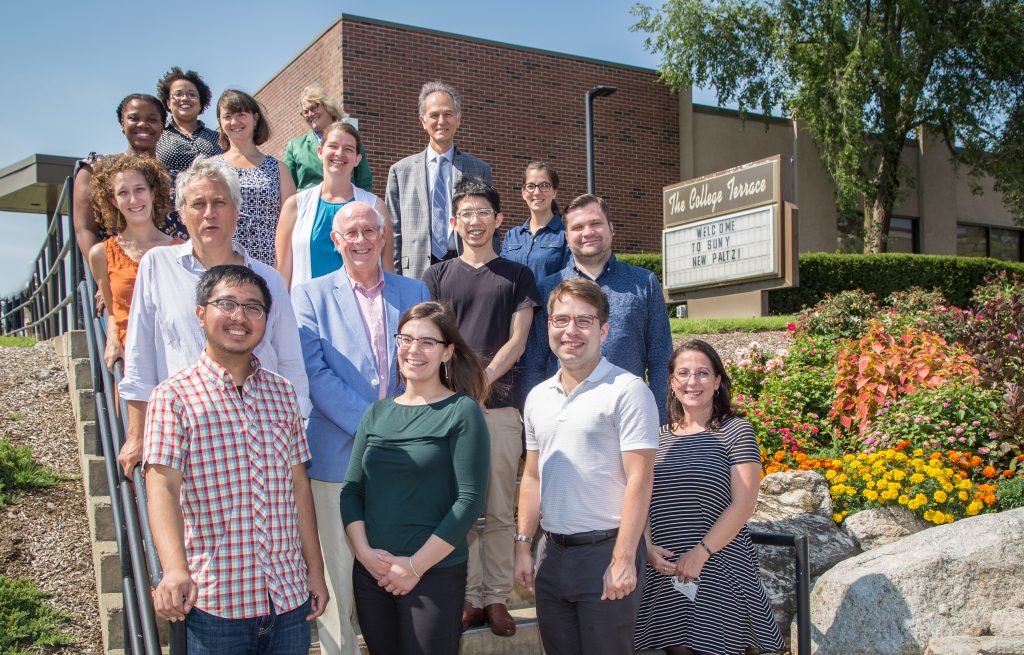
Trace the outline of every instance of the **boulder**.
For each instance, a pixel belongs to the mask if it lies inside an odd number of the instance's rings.
[[[861,549],[865,551],[888,544],[931,527],[932,525],[903,506],[870,509],[858,512],[847,517],[842,524],[843,529],[856,541]]]
[[[811,593],[812,617],[812,651],[820,655],[847,655],[851,653],[872,653],[878,655],[924,655],[932,638],[983,635],[989,630],[995,609],[1024,607],[1024,545],[1024,507],[997,514],[987,514],[931,528],[836,564],[818,579]]]
[[[805,535],[808,541],[812,579],[839,562],[860,552],[854,540],[840,529],[832,518],[833,512],[828,482],[818,473],[806,471],[789,471],[766,476],[761,483],[757,507],[748,525],[751,531],[778,534]],[[772,605],[775,618],[785,631],[796,612],[796,576],[792,548],[758,545],[762,581]]]
[[[989,631],[992,635],[1003,636],[1024,636],[1024,609],[1018,608],[1008,608],[1006,609],[998,609],[992,612]]]
[[[959,636],[955,637],[938,637],[930,640],[926,655],[1024,655],[1024,638],[1020,637],[986,636],[971,637],[967,636]]]

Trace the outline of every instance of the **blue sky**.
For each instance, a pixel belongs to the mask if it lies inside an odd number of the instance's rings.
[[[605,0],[599,3],[576,0],[560,2],[526,0],[510,3],[456,0],[445,2],[287,0],[213,3],[185,0],[161,3],[88,0],[35,0],[4,3],[0,25],[0,85],[7,100],[0,116],[0,168],[35,153],[81,156],[90,151],[115,152],[125,148],[114,111],[119,99],[130,92],[154,92],[155,81],[173,64],[199,71],[216,94],[229,85],[254,92],[342,13],[346,13],[655,69],[659,61],[643,49],[644,35],[628,31],[634,20],[629,11],[635,0]],[[21,288],[42,238],[44,217],[0,213],[4,237],[0,242],[0,295]],[[698,102],[714,102],[711,95],[697,94]]]

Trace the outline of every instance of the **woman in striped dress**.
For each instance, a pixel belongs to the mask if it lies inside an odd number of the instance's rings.
[[[636,628],[635,649],[661,648],[669,655],[734,655],[749,652],[778,652],[785,647],[759,576],[756,552],[745,525],[756,505],[761,467],[760,453],[751,426],[734,412],[730,399],[730,382],[718,353],[705,341],[694,340],[683,343],[673,354],[670,364],[667,424],[662,426],[654,471],[654,488],[647,534],[648,558],[644,591]],[[696,582],[697,588],[693,601],[673,586],[674,579],[680,583]]]

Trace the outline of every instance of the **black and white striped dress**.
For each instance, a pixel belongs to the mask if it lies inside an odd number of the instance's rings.
[[[767,652],[779,652],[784,644],[759,577],[757,555],[745,525],[738,535],[726,546],[709,558],[701,573],[698,593],[693,603],[673,588],[670,578],[647,567],[644,591],[636,627],[635,645],[637,650],[681,646],[715,655],[737,655],[751,647]],[[734,416],[724,420],[718,431],[684,435],[672,434],[667,425],[662,426],[654,470],[654,485],[651,509],[653,543],[680,555],[696,547],[731,502],[731,467],[740,463],[760,462],[760,454],[752,428],[745,420]]]

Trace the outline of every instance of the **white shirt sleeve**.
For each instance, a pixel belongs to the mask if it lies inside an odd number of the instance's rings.
[[[140,262],[129,312],[125,345],[124,376],[118,387],[118,392],[125,400],[148,401],[153,390],[160,381],[157,377],[156,323],[156,307],[152,295],[154,283],[153,257],[144,256]]]

